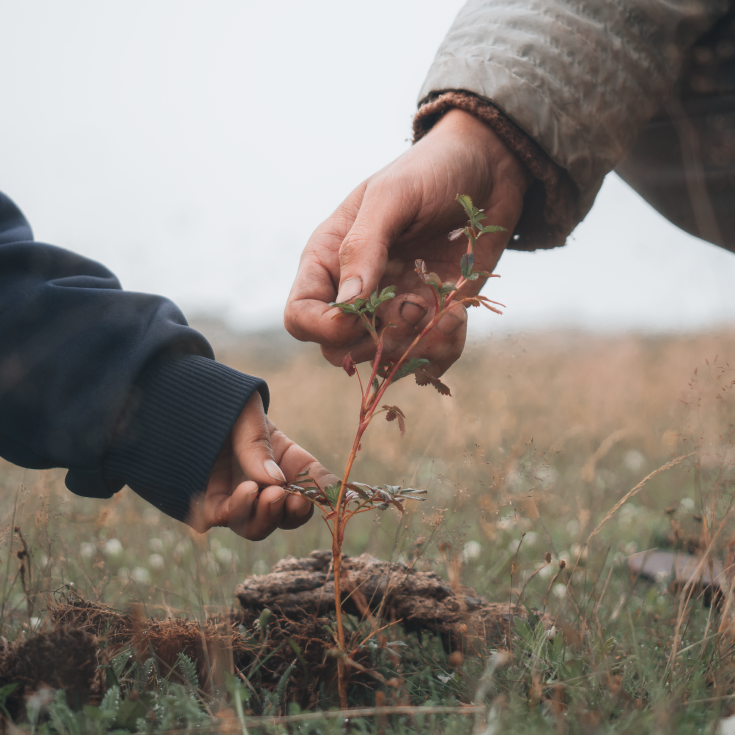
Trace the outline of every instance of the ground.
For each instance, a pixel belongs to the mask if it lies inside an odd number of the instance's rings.
[[[484,706],[467,714],[387,714],[344,723],[344,719],[284,721],[295,732],[381,732],[702,732],[729,713],[735,694],[733,609],[727,596],[708,608],[698,587],[672,592],[664,575],[652,583],[630,575],[626,558],[638,551],[677,545],[710,551],[725,562],[734,532],[728,516],[733,466],[729,358],[735,359],[735,331],[722,330],[698,335],[607,336],[567,333],[502,336],[469,345],[462,360],[446,375],[453,397],[445,398],[407,378],[391,389],[391,398],[407,415],[407,435],[401,440],[395,424],[377,420],[368,433],[353,474],[354,480],[427,488],[429,499],[401,516],[393,510],[356,519],[349,527],[345,550],[438,573],[450,584],[469,585],[491,602],[511,602],[526,611],[509,638],[443,645],[430,634],[407,633],[397,622],[364,648],[363,664],[383,678],[356,673],[350,692],[352,706],[458,706],[480,702]],[[330,547],[326,526],[315,519],[306,527],[251,544],[220,529],[201,537],[160,514],[126,489],[110,501],[79,500],[63,488],[63,472],[35,472],[0,465],[0,601],[6,650],[31,643],[34,630],[52,630],[50,609],[83,600],[102,603],[142,621],[186,618],[194,626],[230,625],[244,658],[233,652],[224,668],[246,664],[255,686],[243,703],[244,718],[327,709],[335,704],[327,651],[315,700],[300,701],[295,683],[301,667],[296,653],[279,668],[262,660],[263,631],[252,617],[241,619],[234,588],[249,575],[267,573],[280,559]],[[203,323],[221,361],[268,379],[272,397],[271,418],[339,475],[354,433],[359,394],[354,379],[322,362],[317,349],[280,336],[236,337],[212,323]],[[113,650],[110,628],[96,630],[90,649],[101,667],[82,727],[121,728],[122,714],[103,717],[103,693],[116,685],[100,652],[100,638],[115,653],[123,701],[140,695],[142,713],[159,706],[159,721],[124,720],[126,729],[171,727],[187,723],[222,731],[243,726],[231,705],[244,689],[200,681],[205,668],[199,660],[196,687],[186,690],[185,663],[171,659],[180,683],[155,668],[149,671],[131,621],[127,653]],[[74,731],[38,692],[63,685],[49,674],[26,690],[15,719],[37,710],[39,724],[51,732]],[[586,541],[619,499],[659,466],[693,451],[692,457],[650,479]],[[67,691],[70,714],[84,704]],[[10,532],[17,525],[31,553],[27,561],[19,535]]]

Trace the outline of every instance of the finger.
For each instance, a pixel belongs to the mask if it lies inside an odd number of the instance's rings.
[[[310,476],[322,487],[338,483],[338,478],[321,465],[312,455],[281,432],[269,421],[269,428],[273,450],[279,464],[283,469],[289,481],[298,484],[298,475],[308,470]],[[313,514],[314,508],[312,503],[298,494],[290,494],[285,503],[283,517],[278,526],[283,529],[292,529],[300,526],[307,522]]]
[[[286,436],[282,431],[278,430],[269,419],[268,421],[274,455],[285,474],[289,483],[298,483],[298,475],[308,469],[311,477],[322,486],[336,483],[339,479],[325,468],[317,459],[302,447]]]
[[[417,293],[408,293],[400,295],[384,306],[381,317],[384,328],[383,337],[383,355],[389,359],[398,359],[421,332],[430,319],[430,308],[425,298]]]
[[[292,530],[306,523],[312,516],[314,511],[314,507],[311,501],[296,493],[292,493],[286,497],[283,514],[279,527],[284,530]]]
[[[430,318],[429,307],[425,299],[415,292],[401,295],[381,306],[379,320],[380,328],[385,328],[382,356],[386,359],[398,359],[421,331]],[[355,364],[372,360],[376,351],[375,344],[370,335],[363,331],[361,338],[348,345],[322,346],[322,354],[332,365],[340,366],[346,354],[350,354]]]
[[[346,345],[328,346],[322,345],[321,350],[323,357],[331,364],[338,367],[342,365],[342,361],[347,354],[350,354],[354,362],[359,363],[374,359],[376,348],[375,343],[370,335],[362,328],[362,334],[358,340]]]
[[[264,539],[277,529],[283,518],[284,507],[288,494],[283,487],[272,485],[261,490],[258,495],[254,507],[249,516],[237,532],[244,537],[253,541],[258,541]]]
[[[419,202],[413,194],[413,190],[400,185],[396,179],[384,176],[373,180],[368,184],[358,213],[339,250],[339,268],[340,276],[338,293],[336,298],[338,302],[351,301],[358,297],[367,298],[377,288],[384,273],[391,245],[416,217]]]
[[[250,481],[245,481],[237,486],[231,495],[221,505],[215,525],[228,527],[239,535],[243,536],[247,525],[253,516],[259,493],[257,483]]]
[[[439,378],[461,355],[466,339],[468,316],[466,308],[461,304],[455,304],[440,320],[435,327],[423,338],[420,351],[414,356],[428,358],[431,362],[426,368],[431,375]]]
[[[302,341],[312,341],[322,344],[347,344],[360,336],[361,327],[358,319],[351,317],[332,318],[341,312],[328,304],[337,300],[337,286],[340,276],[339,249],[352,226],[359,210],[367,184],[363,181],[325,222],[321,224],[311,236],[302,256],[297,275],[288,298],[284,316],[284,325],[291,335]]]
[[[234,425],[232,432],[232,446],[233,452],[246,478],[255,482],[262,487],[273,485],[286,485],[286,478],[275,460],[271,445],[265,413],[259,392],[254,392]]]
[[[362,328],[357,317],[342,316],[340,310],[329,305],[337,299],[335,284],[339,277],[339,270],[337,253],[311,251],[303,256],[295,281],[288,299],[284,315],[284,325],[291,335],[302,341],[311,341],[328,345],[349,343],[361,335]]]

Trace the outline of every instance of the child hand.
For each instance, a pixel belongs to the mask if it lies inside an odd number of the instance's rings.
[[[206,491],[193,502],[187,523],[201,533],[215,526],[228,527],[237,534],[249,540],[262,540],[278,528],[293,529],[305,524],[313,514],[312,503],[301,496],[287,493],[284,487],[287,483],[296,482],[298,473],[308,469],[311,476],[322,485],[336,483],[339,479],[331,474],[311,455],[280,432],[265,414],[260,394],[255,392],[246,405],[221,451],[210,476]]]

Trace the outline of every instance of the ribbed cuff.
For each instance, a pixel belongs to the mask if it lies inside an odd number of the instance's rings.
[[[557,247],[564,244],[568,235],[581,219],[579,207],[579,191],[567,172],[551,160],[542,148],[491,102],[464,90],[451,90],[436,93],[422,102],[414,119],[414,143],[421,139],[445,113],[452,109],[461,109],[483,121],[518,158],[527,168],[535,180],[525,195],[523,212],[507,248],[527,251]]]
[[[269,400],[268,387],[262,379],[244,374],[207,358],[195,355],[165,355],[147,367],[137,382],[120,428],[103,463],[103,474],[106,487],[113,492],[126,484],[138,494],[168,515],[182,522],[187,518],[192,498],[205,490],[211,470],[233,426],[248,400],[257,389],[260,393],[267,411]]]

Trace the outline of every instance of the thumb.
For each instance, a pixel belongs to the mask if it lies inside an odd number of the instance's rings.
[[[340,282],[336,299],[337,303],[348,302],[358,297],[367,298],[377,289],[385,271],[390,248],[395,240],[407,227],[415,217],[414,209],[405,201],[405,197],[397,196],[388,185],[375,184],[367,189],[357,216],[339,249]]]
[[[269,430],[260,393],[256,391],[249,400],[232,430],[232,443],[233,451],[240,467],[248,480],[254,481],[261,487],[286,484],[286,479],[281,469],[275,461],[271,445]]]

